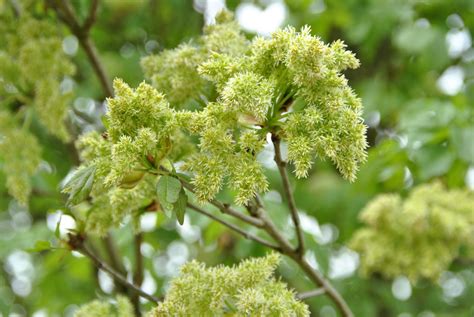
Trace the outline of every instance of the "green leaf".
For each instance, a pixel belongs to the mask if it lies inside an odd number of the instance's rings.
[[[170,203],[166,202],[160,202],[161,209],[162,209],[165,214],[167,218],[171,218],[174,209],[174,205]]]
[[[60,225],[62,217],[62,215],[61,215],[56,225],[55,232],[55,237],[59,239],[60,237]]]
[[[72,176],[64,186],[63,192],[69,193],[68,204],[77,204],[83,201],[87,198],[91,191],[95,175],[96,167],[92,165],[87,167],[77,169]]]
[[[27,249],[28,252],[39,252],[52,249],[52,247],[49,241],[42,240],[38,240],[37,242],[36,240],[35,246],[32,248]]]
[[[183,226],[186,208],[188,200],[188,199],[187,195],[184,189],[181,189],[178,199],[174,205],[174,211],[179,224]]]
[[[174,167],[172,163],[169,159],[166,158],[162,160],[160,164],[168,171],[170,172],[174,172],[175,171]]]
[[[173,204],[177,202],[182,186],[180,181],[173,177],[167,175],[163,175],[160,179],[157,184],[157,195],[161,205],[162,205],[163,207],[164,203]]]
[[[466,127],[464,128],[458,128],[452,129],[451,133],[451,137],[455,148],[459,157],[466,162],[470,164],[474,164],[474,127]]]
[[[430,145],[421,148],[413,152],[413,160],[419,167],[419,175],[421,179],[426,180],[434,177],[443,175],[449,171],[455,159],[455,154],[446,147],[440,144]]]

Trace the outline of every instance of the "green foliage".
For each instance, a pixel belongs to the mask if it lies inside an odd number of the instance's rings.
[[[0,139],[0,158],[4,161],[2,169],[7,176],[7,185],[10,194],[22,204],[26,205],[31,192],[31,178],[35,173],[39,164],[41,148],[36,137],[30,131],[30,123],[36,118],[49,132],[64,141],[69,140],[69,133],[66,128],[65,123],[68,105],[72,96],[71,92],[60,88],[61,83],[64,78],[74,73],[74,66],[62,51],[61,40],[54,23],[46,19],[36,18],[33,12],[26,11],[18,18],[14,17],[11,13],[0,4],[0,61]],[[24,3],[25,8],[34,7],[28,1]]]
[[[395,224],[402,223],[412,190],[435,178],[444,185],[442,193],[472,190],[474,75],[472,48],[474,1],[464,0],[443,1],[373,0],[288,0],[277,2],[225,0],[227,7],[242,14],[244,6],[261,9],[262,17],[273,11],[264,8],[287,7],[281,31],[261,38],[242,32],[227,12],[217,16],[217,24],[205,25],[203,36],[199,36],[206,13],[201,1],[151,1],[111,0],[99,1],[98,14],[87,40],[96,46],[98,59],[108,78],[122,78],[134,95],[143,79],[140,58],[146,78],[163,98],[158,105],[169,104],[174,130],[167,141],[157,144],[154,127],[148,120],[156,111],[140,112],[139,120],[132,119],[135,110],[154,106],[130,96],[120,102],[131,110],[119,115],[112,126],[104,115],[103,124],[117,133],[102,133],[101,117],[109,107],[87,54],[51,6],[64,1],[26,0],[0,0],[0,286],[0,315],[71,315],[71,307],[103,296],[89,259],[64,251],[24,253],[39,240],[56,243],[74,216],[77,232],[83,233],[104,259],[108,259],[99,236],[110,234],[127,269],[135,265],[134,231],[142,224],[145,286],[153,279],[158,287],[155,296],[164,296],[171,274],[168,269],[187,259],[198,258],[209,265],[234,263],[243,258],[261,256],[265,248],[231,233],[225,227],[183,207],[185,198],[194,204],[197,196],[183,189],[171,211],[185,226],[177,228],[175,218],[164,217],[156,191],[159,177],[166,175],[194,183],[200,202],[215,198],[225,203],[244,202],[258,191],[278,229],[295,243],[287,208],[280,198],[282,182],[269,164],[273,155],[267,132],[273,132],[282,142],[283,159],[292,161],[298,180],[289,175],[304,229],[307,259],[315,260],[321,272],[335,277],[335,286],[357,316],[473,316],[474,285],[471,246],[456,244],[443,230],[455,227],[447,220],[429,244],[417,233],[415,224],[407,225],[399,243],[387,242],[397,253],[381,253],[388,264],[368,267],[372,246],[383,246],[384,233],[369,224],[360,229],[357,217],[367,202],[382,193],[392,192],[400,201],[389,208]],[[344,168],[335,169],[332,154],[340,149],[338,134],[330,128],[347,128],[338,119],[352,116],[329,102],[307,102],[339,81],[341,89],[332,90],[325,96],[340,100],[344,85],[331,71],[343,66],[321,62],[332,60],[325,52],[340,50],[337,38],[344,39],[364,67],[343,71],[363,103],[369,148],[367,163],[361,165],[355,182],[345,182],[338,174],[353,171],[350,154]],[[82,168],[96,169],[90,194],[87,185],[64,210],[65,198],[58,190],[68,172],[77,169],[76,153],[64,140],[77,141]],[[374,231],[374,237],[361,247],[362,278],[354,272],[339,276],[341,258],[348,269],[350,262],[344,246],[356,232]],[[287,260],[280,268],[278,274],[299,292],[315,287]],[[401,300],[397,295],[393,275],[416,275],[419,283],[411,283],[411,297]],[[326,295],[305,300],[312,315],[333,315]],[[80,24],[87,19],[92,1],[68,1]],[[429,271],[442,270],[441,278],[427,277],[423,268],[413,260],[414,250],[419,250],[419,262],[435,261],[427,265]],[[447,93],[440,80],[453,69],[459,74],[447,82],[460,89]],[[326,46],[297,31],[307,24]],[[74,75],[62,62],[65,50],[76,67]],[[200,207],[216,216],[232,221],[206,203]],[[256,235],[260,232],[235,220],[231,223]],[[54,231],[54,221],[58,211],[67,214]],[[450,206],[440,219],[450,219],[456,209]],[[382,270],[386,267],[399,270],[391,276]],[[438,260],[429,249],[442,250]],[[235,308],[235,303],[227,302],[228,314]],[[356,67],[353,57],[344,56],[347,62]],[[306,81],[314,90],[304,94]],[[141,303],[142,310],[149,310],[152,304]],[[449,237],[439,248],[440,236]],[[345,140],[358,140],[344,133]],[[48,245],[41,241],[38,251]],[[23,265],[14,265],[20,256]],[[322,50],[317,54],[310,54],[312,49]],[[407,243],[420,240],[420,246]],[[288,22],[296,29],[284,28]],[[304,85],[295,85],[296,77]],[[326,77],[313,78],[322,72]],[[66,130],[63,123],[67,111]]]
[[[188,197],[183,187],[179,193],[179,196],[177,201],[174,206],[174,211],[179,224],[183,226],[185,213],[187,207],[188,199]]]
[[[69,135],[64,124],[67,112],[67,108],[72,96],[69,91],[61,91],[60,85],[65,76],[71,76],[74,72],[74,67],[62,50],[62,39],[58,34],[54,24],[46,19],[37,19],[27,12],[17,19],[8,14],[8,10],[3,10],[0,14],[6,23],[2,23],[1,35],[0,58],[1,62],[0,73],[3,79],[0,86],[0,90],[6,98],[1,101],[2,105],[10,109],[15,102],[19,102],[26,107],[33,107],[39,120],[47,129],[51,133],[63,140],[69,140]]]
[[[110,227],[117,226],[125,216],[135,213],[150,202],[155,197],[155,178],[151,176],[122,164],[123,168],[127,171],[128,175],[120,175],[120,183],[116,186],[109,185],[110,175],[118,170],[117,166],[120,162],[114,165],[117,152],[113,153],[113,146],[109,140],[95,131],[82,136],[77,142],[77,146],[80,151],[81,158],[84,162],[66,184],[63,190],[70,194],[70,203],[77,206],[72,207],[79,220],[90,233],[104,235]],[[135,159],[146,145],[140,145],[122,142],[125,138],[121,137],[119,143],[124,144],[129,144],[131,149],[139,152],[122,153]],[[90,192],[90,200],[79,205],[86,197],[85,192]],[[93,179],[91,172],[95,170]],[[94,181],[90,188],[90,180]],[[90,173],[83,172],[84,169]]]
[[[184,169],[192,173],[192,182],[196,189],[196,196],[201,201],[212,200],[225,184],[236,192],[235,202],[243,206],[258,193],[266,192],[269,183],[256,156],[263,150],[268,132],[278,135],[289,144],[289,159],[295,163],[297,177],[306,176],[314,154],[331,158],[345,177],[353,181],[359,163],[365,159],[365,128],[360,117],[360,101],[347,85],[347,80],[340,72],[349,67],[358,67],[358,62],[340,41],[327,45],[311,35],[308,27],[299,33],[290,28],[276,32],[271,39],[258,38],[251,43],[246,41],[228,12],[222,12],[217,18],[217,24],[205,28],[204,34],[193,47],[185,46],[144,59],[143,66],[157,88],[163,91],[163,95],[144,82],[135,90],[119,79],[114,80],[115,97],[108,99],[109,111],[106,116],[107,133],[101,138],[96,134],[87,135],[78,142],[86,165],[93,166],[96,170],[92,192],[93,206],[88,215],[96,220],[95,229],[105,222],[94,216],[96,204],[107,200],[97,197],[97,193],[111,197],[110,202],[117,200],[117,188],[138,190],[143,177],[153,182],[151,175],[163,174],[161,167],[168,161],[184,160]],[[157,183],[157,198],[164,211],[175,211],[182,224],[186,197],[183,193],[178,201],[181,185],[176,178],[165,175]],[[195,89],[188,86],[198,84],[195,75],[209,86],[213,82],[217,96],[203,104],[203,98],[211,98],[209,90],[200,84]],[[133,206],[142,208],[156,197],[148,195],[148,186]],[[179,109],[188,106],[180,104],[192,97],[201,106],[196,109]],[[198,135],[199,143],[196,149],[186,151],[194,135]],[[176,87],[182,87],[187,94],[178,97]],[[103,219],[111,219],[103,213],[109,206],[100,206]],[[122,218],[114,214],[114,222],[106,221],[110,226]],[[122,216],[131,212],[115,211]],[[166,98],[170,99],[175,108],[171,108]],[[114,209],[125,209],[117,203]],[[74,193],[67,187],[66,192]]]
[[[171,138],[175,131],[176,122],[173,115],[174,113],[162,95],[146,83],[142,83],[137,89],[133,90],[121,80],[114,80],[115,97],[108,100],[110,110],[106,117],[109,125],[108,132],[112,144],[111,149],[111,157],[112,163],[111,170],[106,180],[106,185],[117,185],[127,175],[143,165],[143,159],[149,155],[154,158],[157,164],[169,153]]]
[[[364,274],[380,273],[389,278],[393,278],[400,275],[405,275],[414,282],[423,277],[435,280],[446,270],[459,253],[462,247],[468,248],[468,254],[473,255],[474,247],[472,236],[474,232],[474,194],[466,190],[447,190],[439,183],[416,186],[404,201],[398,194],[387,194],[379,196],[369,203],[359,217],[368,227],[360,229],[354,236],[351,243],[352,247],[361,254],[362,265],[361,269]]]
[[[233,267],[220,266],[207,269],[203,264],[196,261],[189,262],[182,267],[180,275],[172,280],[170,288],[164,301],[158,304],[156,308],[149,313],[148,317],[163,316],[309,316],[308,307],[303,303],[295,299],[294,292],[288,289],[286,285],[272,276],[279,262],[279,256],[274,253],[265,257],[246,260]]]
[[[216,19],[217,24],[205,27],[203,36],[195,41],[196,43],[191,42],[186,44],[182,44],[176,48],[171,50],[166,50],[157,55],[146,57],[142,59],[142,66],[146,76],[152,80],[154,86],[160,91],[164,92],[173,106],[178,107],[191,100],[200,101],[203,95],[208,97],[211,93],[205,79],[199,74],[198,69],[199,65],[205,62],[211,55],[220,54],[227,56],[239,55],[246,50],[246,40],[237,23],[232,19],[232,15],[228,12],[223,12]]]
[[[2,168],[7,177],[6,183],[10,194],[22,204],[26,205],[32,189],[30,179],[35,173],[40,162],[41,149],[36,138],[25,129],[16,127],[14,119],[7,111],[0,111],[0,132],[2,139],[0,142],[0,155],[3,161]]]
[[[69,194],[69,203],[74,204],[80,203],[86,199],[89,195],[92,189],[95,171],[95,166],[85,166],[75,171],[68,181],[65,185],[63,191],[64,192]]]
[[[168,203],[172,204],[177,202],[182,186],[179,180],[173,177],[165,175],[161,177],[157,184],[157,192],[159,200],[164,203]]]
[[[176,177],[165,175],[161,176],[157,184],[157,196],[159,200],[161,208],[166,212],[174,212],[177,218],[178,222],[182,225],[184,221],[184,216],[187,205],[188,198],[186,193],[180,181]]]

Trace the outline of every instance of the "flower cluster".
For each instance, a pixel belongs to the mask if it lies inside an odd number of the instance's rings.
[[[0,89],[0,159],[3,171],[7,177],[7,186],[10,194],[22,204],[26,204],[31,191],[30,179],[35,173],[40,161],[40,146],[36,137],[31,133],[29,128],[32,121],[37,120],[52,134],[64,141],[69,140],[69,134],[64,123],[67,113],[67,107],[71,99],[72,93],[61,90],[61,83],[65,77],[73,74],[74,66],[62,51],[62,39],[59,35],[56,24],[46,19],[40,19],[30,11],[34,11],[35,6],[27,1],[21,4],[24,9],[20,17],[15,17],[11,10],[0,10],[0,17]]]
[[[74,66],[64,53],[62,49],[62,38],[58,36],[57,27],[51,21],[35,19],[25,11],[19,19],[8,15],[1,15],[6,23],[2,23],[0,36],[0,91],[5,97],[2,101],[7,108],[11,108],[15,101],[19,102],[28,107],[33,107],[39,120],[47,129],[51,133],[63,140],[68,140],[69,136],[64,123],[66,117],[68,105],[72,96],[70,92],[63,92],[60,86],[63,79],[74,73]]]
[[[115,304],[107,302],[103,302],[96,300],[82,306],[74,313],[74,317],[131,317],[135,316],[132,306],[127,298],[122,296],[118,296]]]
[[[326,157],[332,160],[345,178],[354,180],[359,164],[365,160],[366,156],[365,126],[361,118],[361,102],[350,87],[341,71],[358,67],[359,62],[340,40],[328,45],[324,44],[321,40],[311,35],[308,27],[303,28],[299,33],[293,28],[289,27],[273,34],[270,40],[257,38],[252,45],[251,67],[268,76],[276,82],[276,106],[285,111],[290,111],[282,124],[280,133],[282,139],[288,142],[288,159],[295,164],[296,177],[305,177],[312,164],[314,154],[323,159]]]
[[[153,86],[143,83],[135,90],[119,79],[114,80],[115,97],[108,100],[109,111],[105,120],[107,131],[103,136],[93,134],[85,137],[79,142],[83,158],[89,169],[83,172],[79,169],[72,181],[78,186],[67,186],[65,190],[74,196],[86,189],[92,193],[93,201],[99,201],[99,195],[107,194],[111,203],[117,189],[123,197],[127,187],[136,192],[142,182],[150,183],[135,202],[142,204],[156,199],[156,195],[147,196],[153,186],[153,176],[174,170],[173,164],[179,162],[182,170],[188,172],[198,200],[202,202],[212,200],[224,186],[235,192],[234,201],[243,206],[257,194],[267,190],[268,182],[258,156],[264,147],[270,134],[288,144],[288,158],[294,164],[297,177],[306,176],[315,156],[332,159],[344,177],[353,180],[359,164],[365,159],[365,127],[360,116],[361,108],[360,101],[349,87],[341,71],[358,66],[358,61],[340,40],[329,45],[310,35],[309,27],[298,32],[293,27],[278,31],[269,39],[259,37],[250,42],[246,40],[230,13],[223,11],[216,18],[216,24],[205,27],[203,36],[194,42],[143,59],[142,65]],[[90,211],[89,217],[104,219],[94,223],[103,224],[105,219],[121,219],[103,213],[111,207],[100,206],[102,216]],[[127,212],[117,211],[120,215],[131,214],[127,205]],[[86,185],[89,180],[94,184],[90,190]]]
[[[440,182],[416,187],[404,201],[398,194],[381,195],[368,204],[361,214],[361,219],[368,227],[360,229],[351,240],[351,247],[361,254],[362,270],[363,274],[380,273],[390,279],[403,274],[414,282],[420,278],[437,279],[458,255],[462,247],[467,247],[468,255],[474,256],[474,243],[472,238],[474,233],[474,193],[466,190],[446,190]]]
[[[41,149],[36,138],[29,132],[15,126],[14,118],[7,111],[0,111],[0,157],[3,162],[3,169],[7,176],[6,184],[10,194],[19,202],[25,205],[31,192],[31,187],[30,178],[35,173],[40,162]]]
[[[274,253],[265,257],[246,260],[234,267],[219,266],[211,268],[207,268],[201,263],[195,261],[185,264],[181,269],[181,274],[171,282],[171,286],[164,301],[158,304],[156,308],[149,313],[148,317],[163,316],[291,316],[309,316],[309,311],[307,305],[297,300],[293,291],[288,289],[286,285],[272,276],[279,262],[279,256]]]
[[[212,88],[203,76],[198,73],[198,66],[206,61],[210,55],[217,53],[221,53],[227,56],[239,55],[247,49],[245,36],[241,32],[237,23],[232,19],[232,15],[226,11],[222,11],[216,18],[217,24],[204,27],[204,35],[195,42],[183,44],[176,48],[171,50],[166,50],[157,55],[147,57],[142,60],[142,67],[147,77],[151,79],[154,86],[160,91],[165,92],[168,99],[173,106],[178,108],[186,104],[192,104],[192,101],[199,102],[203,99],[212,98],[213,93]]]

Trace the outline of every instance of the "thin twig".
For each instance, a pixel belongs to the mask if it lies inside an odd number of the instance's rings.
[[[281,233],[281,232],[275,225],[268,217],[265,210],[262,208],[258,208],[257,210],[257,214],[264,224],[264,229],[280,246],[283,254],[287,254],[295,252],[291,245],[288,241]]]
[[[219,209],[223,213],[234,217],[249,224],[259,228],[263,227],[263,223],[260,219],[253,217],[247,215],[234,209],[230,206],[219,201],[213,198],[209,203],[213,205]],[[194,186],[182,179],[180,179],[184,187],[195,194]]]
[[[335,304],[339,309],[344,316],[348,317],[352,317],[354,316],[351,310],[344,299],[334,287],[320,272],[315,270],[309,263],[305,258],[300,257],[296,254],[288,254],[300,267],[313,282],[318,285],[325,289],[327,295],[332,299]]]
[[[297,295],[296,297],[300,300],[304,300],[310,298],[319,296],[324,294],[327,291],[323,288],[318,288],[316,289],[298,294]]]
[[[81,26],[75,14],[73,9],[68,1],[60,0],[52,0],[50,2],[60,18],[68,27],[73,34],[77,37],[80,44],[84,50],[100,82],[105,95],[108,96],[113,96],[113,90],[105,70],[101,63],[95,46],[89,36],[90,29],[95,21],[95,17],[98,5],[97,1],[93,1],[88,17],[83,26]]]
[[[111,233],[108,233],[102,240],[103,245],[108,257],[108,262],[113,269],[119,273],[123,275],[128,274],[121,260],[116,246]],[[127,293],[127,289],[123,286],[116,282],[119,282],[114,279],[115,285],[119,287],[119,292],[123,293]],[[95,254],[94,250],[90,250]]]
[[[264,229],[278,242],[282,249],[281,253],[293,259],[306,274],[312,282],[324,289],[326,294],[329,296],[345,317],[353,317],[353,313],[343,298],[339,293],[325,277],[319,272],[313,269],[306,259],[299,253],[293,249],[288,241],[281,233],[270,218],[267,215],[267,213],[260,198],[257,195],[256,199],[257,206],[257,214],[265,223]]]
[[[106,251],[110,261],[110,265],[116,270],[122,274],[126,274],[126,270],[122,263],[122,262],[118,253],[118,251],[111,233],[108,233],[102,240]]]
[[[76,250],[93,261],[97,268],[101,269],[106,272],[110,274],[114,279],[118,281],[132,291],[136,293],[142,297],[152,302],[157,303],[159,302],[159,299],[152,295],[147,293],[142,290],[137,286],[131,283],[123,276],[112,268],[106,263],[101,259],[93,253],[84,245]]]
[[[89,59],[100,82],[104,92],[108,96],[112,96],[114,95],[112,87],[108,79],[108,76],[105,71],[99,59],[96,47],[90,39],[89,37],[83,39],[79,39],[79,40]]]
[[[304,250],[304,238],[296,205],[286,169],[286,162],[283,160],[281,155],[280,140],[277,136],[273,134],[272,139],[274,146],[275,150],[275,154],[274,159],[276,163],[281,177],[284,190],[288,205],[297,236],[298,241],[298,245],[296,251],[302,257]]]
[[[212,199],[209,203],[213,205],[219,209],[223,213],[234,217],[249,224],[259,228],[263,228],[263,223],[260,219],[253,217],[247,215],[233,208],[228,204],[220,202],[216,199]],[[184,188],[193,193],[195,193],[195,189],[194,186],[182,177],[178,177]],[[161,165],[159,169],[165,172],[170,173],[170,171]]]
[[[84,22],[82,27],[85,32],[89,32],[89,31],[95,22],[96,21],[98,5],[99,4],[99,0],[92,0],[92,2],[89,9],[89,13],[87,17]]]
[[[188,203],[187,206],[192,209],[220,223],[238,233],[244,237],[248,239],[252,240],[272,249],[277,250],[275,251],[282,252],[280,247],[269,242],[257,236],[243,230],[237,226],[222,219],[221,219],[214,215],[195,205],[191,203]]]

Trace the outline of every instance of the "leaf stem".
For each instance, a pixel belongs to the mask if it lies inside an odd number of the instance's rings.
[[[326,290],[323,288],[318,288],[316,289],[298,294],[297,295],[296,297],[300,300],[304,300],[309,298],[316,297],[322,295],[326,293]]]
[[[141,247],[143,240],[143,232],[140,231],[134,235],[134,247],[135,265],[135,269],[133,275],[133,283],[139,287],[142,285],[144,277],[144,262],[143,256],[141,252]],[[138,294],[133,294],[136,295],[132,297],[132,303],[134,307],[136,317],[140,317],[141,315],[139,298]]]
[[[222,213],[227,214],[236,218],[242,221],[259,228],[263,227],[263,223],[260,219],[253,217],[247,215],[233,208],[229,205],[221,202],[213,198],[209,203],[213,205],[219,209]],[[178,175],[179,178],[183,185],[183,187],[190,191],[190,192],[195,193],[194,186],[188,182]]]
[[[195,205],[189,202],[187,205],[190,209],[196,210],[195,211],[204,215],[211,219],[212,219],[218,222],[236,232],[241,235],[247,239],[252,240],[263,245],[279,252],[281,252],[281,248],[277,245],[275,245],[251,233],[246,231],[235,225],[222,219],[221,219],[214,215]]]

